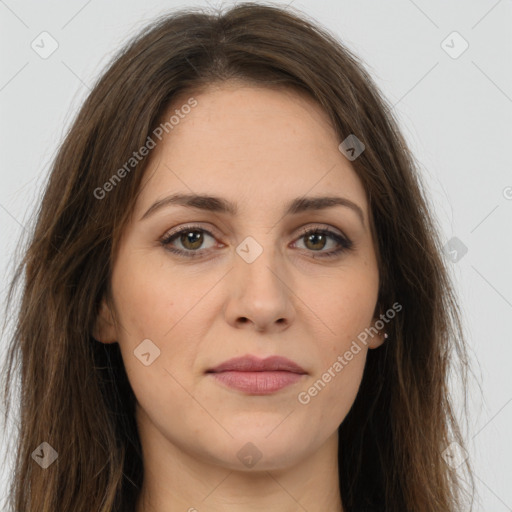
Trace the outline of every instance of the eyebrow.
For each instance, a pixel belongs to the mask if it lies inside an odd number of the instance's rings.
[[[174,194],[157,201],[149,208],[139,220],[141,221],[147,218],[163,208],[174,205],[178,205],[205,211],[228,214],[235,216],[238,212],[238,205],[225,199],[205,194]],[[335,196],[323,196],[321,197],[307,197],[297,198],[289,202],[285,208],[284,216],[292,215],[307,211],[320,210],[337,206],[341,206],[349,208],[356,213],[364,227],[365,223],[363,210],[357,204],[346,198]]]

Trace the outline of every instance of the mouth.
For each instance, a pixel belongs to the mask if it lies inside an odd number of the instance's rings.
[[[253,356],[244,356],[229,360],[211,369],[207,370],[206,374],[210,375],[225,386],[250,394],[261,395],[273,393],[296,383],[302,379],[307,373],[300,365],[286,358],[278,356],[273,356],[262,360]]]

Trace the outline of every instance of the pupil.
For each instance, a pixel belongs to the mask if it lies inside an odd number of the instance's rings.
[[[198,232],[191,232],[193,231],[186,233],[183,235],[185,240],[184,246],[186,247],[192,249],[198,248],[201,245],[202,241],[202,233]],[[192,244],[192,247],[187,247],[191,244]],[[183,239],[182,242],[183,244]]]
[[[315,237],[321,239],[325,238],[324,237],[324,235],[322,234],[313,234],[308,236],[308,241],[314,240]],[[322,244],[320,243],[320,247],[315,247],[318,248],[322,249],[324,244]],[[315,244],[313,243],[313,245],[317,245]],[[325,242],[325,239],[323,241]]]

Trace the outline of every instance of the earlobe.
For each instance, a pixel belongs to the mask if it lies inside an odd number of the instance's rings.
[[[100,309],[94,326],[92,335],[94,339],[102,343],[115,343],[117,340],[117,334],[112,314],[110,308],[106,303],[105,299],[102,299]]]
[[[370,349],[378,348],[386,342],[388,338],[389,337],[387,333],[381,331],[376,335],[375,335],[369,343],[368,345]]]
[[[389,340],[389,336],[387,333],[387,328],[386,324],[383,320],[384,313],[382,305],[378,302],[375,307],[371,326],[371,330],[372,334],[369,338],[367,343],[368,349],[374,349],[379,347]]]

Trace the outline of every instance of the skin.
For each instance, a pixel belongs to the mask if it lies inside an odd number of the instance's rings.
[[[113,310],[104,303],[95,329],[96,338],[104,343],[119,343],[128,377],[138,401],[136,415],[143,450],[145,479],[136,512],[213,511],[342,511],[338,479],[337,430],[352,406],[360,385],[368,349],[375,349],[384,341],[383,334],[368,338],[368,344],[306,405],[299,403],[297,394],[311,387],[364,330],[375,323],[379,276],[365,191],[349,160],[337,149],[340,142],[323,111],[313,100],[295,92],[228,82],[194,95],[198,103],[152,151],[140,196],[116,254],[112,276]],[[299,382],[269,395],[252,395],[226,387],[204,371],[231,358],[249,353],[261,358],[278,354],[294,361],[307,370]],[[143,220],[139,219],[156,200],[177,193],[206,193],[238,203],[239,213],[235,216],[174,205],[160,210]],[[342,205],[283,217],[284,205],[295,197],[340,195],[359,205],[364,215],[364,225],[354,211]],[[160,242],[168,233],[193,222],[205,230],[202,246],[176,237],[171,246],[186,251],[204,251],[194,259],[170,253]],[[340,247],[334,238],[309,242],[300,228],[327,228],[352,240],[355,248],[330,258],[313,258]],[[235,249],[249,235],[264,249],[253,263],[246,262]],[[147,367],[133,353],[144,339],[151,339],[161,354]],[[256,446],[262,458],[250,469],[236,455],[248,441]],[[177,99],[170,112],[186,103],[191,94]]]

